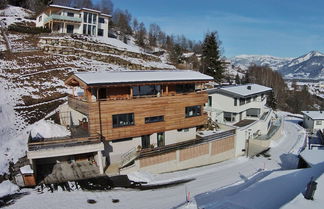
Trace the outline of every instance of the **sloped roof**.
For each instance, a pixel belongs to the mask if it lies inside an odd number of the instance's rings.
[[[213,80],[212,76],[208,76],[199,72],[188,70],[153,70],[151,71],[119,71],[97,72],[75,73],[74,75],[83,82],[88,85],[108,84],[129,83],[154,82],[161,82],[184,81],[205,81],[207,82]]]
[[[302,111],[303,114],[306,115],[314,120],[324,120],[324,111]]]
[[[271,88],[257,84],[246,84],[244,85],[231,86],[225,87],[212,89],[208,90],[208,93],[211,94],[216,93],[220,93],[228,95],[235,97],[248,97],[254,95],[263,93],[268,92],[272,90],[272,88]]]

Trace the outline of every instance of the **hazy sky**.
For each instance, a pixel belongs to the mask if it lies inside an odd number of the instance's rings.
[[[219,37],[222,42],[225,56],[229,57],[242,54],[251,54],[270,55],[284,57],[294,57],[299,56],[313,50],[324,51],[324,0],[112,0],[114,4],[114,8],[127,9],[134,16],[145,23],[147,27],[151,23],[158,23],[164,31],[170,34],[183,34],[187,37],[194,40],[202,40],[206,32],[211,31],[218,31]]]

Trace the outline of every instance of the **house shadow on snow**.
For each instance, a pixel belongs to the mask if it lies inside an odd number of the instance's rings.
[[[324,162],[311,168],[281,171],[265,171],[258,174],[253,177],[246,182],[239,184],[197,195],[194,197],[196,201],[198,208],[252,208],[257,208],[268,209],[279,208],[286,204],[305,191],[307,183],[310,181],[311,177],[318,178],[324,172]],[[266,177],[266,180],[261,180]]]

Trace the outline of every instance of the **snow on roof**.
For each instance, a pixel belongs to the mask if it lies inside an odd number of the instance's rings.
[[[96,72],[78,73],[74,73],[77,77],[87,84],[91,85],[96,84],[124,83],[128,83],[151,82],[174,81],[206,81],[213,80],[213,78],[204,74],[195,71],[185,70],[154,70],[150,71],[130,71],[108,72]]]
[[[100,12],[102,11],[87,8],[83,8],[79,9],[81,8],[75,8],[66,6],[51,4],[53,5],[49,5],[49,7],[59,8],[72,10],[76,11],[87,10],[85,11],[90,11],[98,13],[100,13],[100,15],[105,16],[111,17],[111,15],[106,14]]]
[[[27,166],[24,166],[20,168],[20,172],[23,174],[31,174],[35,172],[31,169],[30,165],[25,165]]]
[[[303,114],[306,115],[314,120],[324,120],[324,111],[302,111]]]
[[[19,189],[20,188],[16,185],[12,183],[8,180],[1,182],[0,185],[0,198],[4,196],[16,193]]]
[[[324,162],[324,150],[309,150],[307,149],[300,153],[300,155],[306,162],[312,166],[317,164],[322,163]]]
[[[253,95],[262,93],[267,92],[272,90],[272,88],[271,88],[257,84],[247,84],[243,85],[231,86],[219,88],[208,90],[208,93],[212,94],[213,93],[223,93],[227,94],[241,97],[245,97]]]
[[[42,120],[39,121],[32,125],[31,132],[31,136],[34,138],[44,138],[63,137],[68,136],[70,135],[70,131],[65,128],[66,127],[54,123],[50,121]]]

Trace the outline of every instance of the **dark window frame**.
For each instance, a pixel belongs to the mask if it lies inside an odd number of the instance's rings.
[[[212,107],[212,96],[208,96],[208,106],[211,107]]]
[[[154,123],[160,122],[164,122],[164,115],[161,115],[157,116],[145,117],[145,124]]]
[[[118,114],[112,115],[112,124],[113,128],[117,128],[122,127],[131,126],[135,125],[135,118],[134,113],[124,113],[122,114]],[[125,124],[121,124],[121,122],[123,122],[124,120]],[[124,117],[126,118],[123,118]]]
[[[102,29],[98,28],[98,33],[97,31],[98,35],[97,33],[98,36],[103,36],[104,34],[104,29]]]
[[[237,98],[234,98],[234,106],[237,106]]]
[[[99,17],[99,23],[105,23],[105,18]]]
[[[189,106],[185,107],[185,117],[187,118],[201,116],[202,114],[201,110],[202,111],[201,105],[195,105],[193,106]],[[190,115],[190,113],[192,110],[192,115]]]
[[[76,15],[72,12],[67,12],[67,16],[72,17],[74,17]]]

